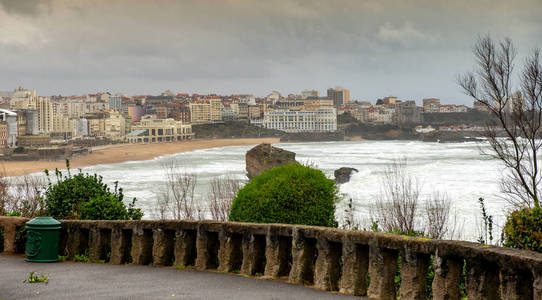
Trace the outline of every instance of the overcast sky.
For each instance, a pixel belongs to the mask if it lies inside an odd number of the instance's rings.
[[[36,0],[0,0],[0,90],[12,90],[18,86],[37,90],[40,95],[62,94],[67,95],[106,91],[130,94],[157,94],[167,89],[174,92],[231,94],[248,93],[263,97],[275,89],[283,94],[298,93],[305,89],[318,89],[322,95],[328,87],[340,85],[350,89],[352,98],[373,101],[381,96],[394,95],[402,99],[419,101],[425,97],[440,97],[443,103],[462,103],[471,105],[472,101],[461,93],[454,80],[457,75],[473,68],[472,46],[478,35],[490,34],[495,37],[511,37],[522,55],[542,45],[542,0],[378,0],[242,1],[196,0],[192,1]]]

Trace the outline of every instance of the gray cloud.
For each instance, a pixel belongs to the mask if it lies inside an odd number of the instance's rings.
[[[246,92],[262,96],[275,89],[285,94],[312,87],[324,91],[328,86],[341,85],[350,88],[355,99],[373,99],[393,93],[404,99],[419,100],[423,97],[436,96],[448,102],[471,103],[460,92],[454,81],[456,75],[472,67],[471,47],[478,34],[490,33],[497,37],[510,36],[523,52],[542,45],[541,3],[537,0],[520,0],[513,3],[503,0],[454,1],[389,0],[343,1],[316,0],[312,1],[244,1],[240,0],[220,1],[72,1],[68,0],[30,1],[20,5],[4,0],[0,0],[0,79],[0,90],[9,90],[19,85],[37,89],[40,94],[64,94],[92,92],[99,90],[132,93],[157,93],[165,89],[183,92],[216,93]]]

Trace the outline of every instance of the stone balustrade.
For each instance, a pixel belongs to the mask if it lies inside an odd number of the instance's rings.
[[[224,272],[238,271],[246,275],[272,278],[283,277],[292,283],[312,286],[319,289],[353,295],[364,295],[379,299],[427,299],[427,285],[430,267],[433,271],[432,292],[433,299],[460,299],[461,272],[466,268],[466,289],[469,299],[542,299],[542,254],[533,252],[460,241],[433,240],[362,231],[352,231],[321,227],[274,224],[260,224],[202,221],[85,221],[67,220],[62,222],[60,254],[72,259],[77,255],[87,253],[91,261],[104,261],[115,264],[135,264],[163,266],[193,266],[199,270],[212,269]],[[28,219],[13,217],[0,217],[0,227],[3,231],[3,252],[17,252],[16,232]],[[395,278],[399,271],[401,280],[400,287]]]

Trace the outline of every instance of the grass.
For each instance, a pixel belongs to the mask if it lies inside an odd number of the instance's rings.
[[[62,262],[63,262],[67,261],[68,257],[67,256],[63,256],[59,255],[58,258],[59,261]]]
[[[89,259],[88,255],[82,254],[76,254],[74,257],[73,261],[78,262],[88,262],[89,260]]]
[[[43,282],[48,283],[49,277],[46,275],[41,275],[36,272],[33,271],[32,273],[31,271],[28,277],[24,282],[33,283],[39,283]]]

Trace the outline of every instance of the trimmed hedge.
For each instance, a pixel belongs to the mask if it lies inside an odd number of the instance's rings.
[[[504,246],[535,251],[542,252],[542,208],[533,208],[529,209],[524,209],[512,212],[508,217],[503,232],[505,240]]]
[[[274,168],[254,178],[239,191],[233,202],[229,217],[230,221],[244,222],[296,224],[333,227],[338,227],[335,218],[335,204],[338,199],[338,190],[333,180],[327,178],[321,171],[298,164],[289,164]]]

